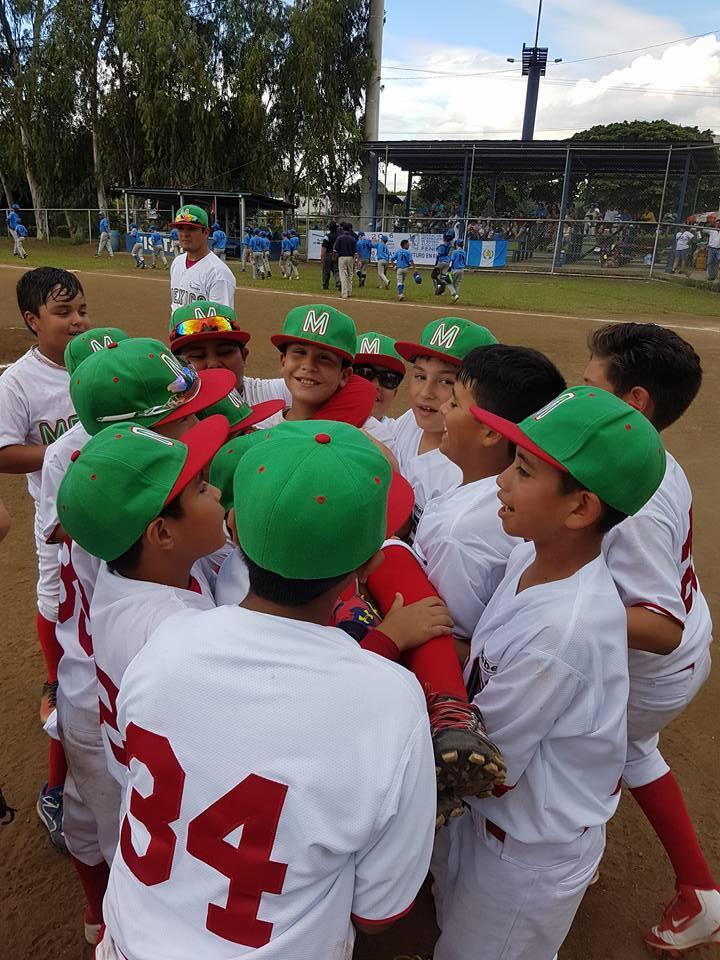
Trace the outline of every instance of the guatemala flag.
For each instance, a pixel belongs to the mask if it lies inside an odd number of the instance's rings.
[[[469,244],[467,262],[467,266],[493,268],[504,267],[506,263],[508,240],[490,241],[470,240]]]

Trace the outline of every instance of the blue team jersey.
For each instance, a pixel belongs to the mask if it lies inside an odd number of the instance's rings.
[[[265,252],[269,252],[271,249],[271,244],[268,238],[264,237],[261,238],[262,244],[262,248]]]
[[[247,247],[252,247],[252,234],[245,233],[242,240],[243,245]]]
[[[292,240],[287,238],[283,238],[281,242],[281,246],[282,252],[292,252],[293,248],[292,244]]]
[[[379,241],[371,246],[375,248],[378,261],[381,260],[390,261],[390,254],[389,249],[384,241]]]
[[[27,236],[28,234],[27,228],[22,223],[18,221],[15,227],[15,230],[19,237],[23,238]]]
[[[251,250],[255,253],[262,252],[263,248],[263,241],[261,237],[253,235],[250,239],[250,244]]]
[[[8,225],[11,230],[15,230],[17,226],[20,221],[18,214],[13,210],[7,215],[7,221]]]
[[[357,252],[362,260],[369,260],[371,256],[372,244],[365,236],[357,240]]]
[[[396,264],[397,268],[402,269],[407,269],[414,263],[411,251],[408,249],[401,248],[392,255],[392,259]]]
[[[179,234],[177,229],[173,227],[170,231],[170,239],[173,241],[179,241]]]
[[[163,246],[163,236],[157,231],[153,231],[150,235],[150,241],[153,246]]]
[[[292,251],[297,251],[300,246],[300,239],[298,236],[294,236],[288,239],[290,243]]]
[[[466,255],[464,249],[455,249],[450,256],[451,269],[456,272],[464,270],[466,263]]]
[[[441,243],[436,249],[436,264],[444,263],[448,263],[450,259],[450,249],[449,245],[445,243]]]
[[[213,232],[212,237],[215,249],[224,250],[226,246],[227,242],[227,235],[223,230],[219,229]]]
[[[99,226],[100,232],[109,232],[110,227],[109,222],[106,217],[99,220]]]
[[[135,242],[139,242],[140,234],[139,229],[135,227],[130,229],[129,234]]]

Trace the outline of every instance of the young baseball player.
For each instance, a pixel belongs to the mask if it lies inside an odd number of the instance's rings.
[[[408,270],[415,264],[409,248],[409,241],[405,238],[401,243],[400,249],[392,255],[391,260],[396,268],[396,277],[398,298],[399,302],[404,300],[405,280]]]
[[[220,223],[216,222],[213,224],[212,243],[213,241],[212,251],[224,262],[226,257],[227,235],[222,229]]]
[[[371,259],[372,243],[367,237],[364,231],[358,231],[357,236],[357,251],[358,265],[357,274],[359,283],[359,287],[364,287],[367,275],[367,268]]]
[[[164,250],[164,238],[162,233],[155,226],[150,234],[150,241],[152,250],[151,261],[151,268],[156,270],[157,262],[158,256],[166,269],[168,265]]]
[[[208,246],[209,229],[207,212],[194,204],[180,207],[175,221],[169,226],[177,228],[184,253],[174,258],[170,270],[171,298],[171,312],[198,300],[212,300],[233,307],[236,284],[234,275],[228,266],[217,257],[211,256]]]
[[[448,275],[447,285],[452,297],[452,302],[455,303],[459,300],[459,290],[463,277],[466,264],[466,256],[462,241],[456,241],[450,256],[450,269]]]
[[[136,262],[136,268],[146,269],[146,265],[143,253],[143,235],[135,223],[132,223],[130,229],[130,235],[132,238],[132,244],[131,255]]]
[[[265,279],[264,245],[260,229],[255,228],[250,239],[250,248],[252,260],[252,279]]]
[[[235,476],[236,529],[250,568],[250,592],[243,604],[169,618],[127,668],[118,700],[118,726],[130,761],[120,844],[104,903],[107,928],[96,955],[101,959],[149,960],[167,951],[168,937],[193,958],[256,952],[267,957],[349,957],[354,939],[353,923],[362,929],[383,927],[408,910],[425,876],[432,844],[435,798],[433,762],[423,697],[417,682],[398,666],[364,651],[342,630],[326,626],[338,593],[371,565],[384,536],[390,468],[368,438],[345,424],[296,423],[280,440],[256,445],[242,459]],[[153,779],[152,794],[168,814],[157,818],[145,804],[149,771]],[[153,855],[131,822],[140,823],[154,850]],[[242,825],[241,839],[224,839]],[[257,678],[273,675],[272,690]],[[391,728],[381,719],[392,712]]]
[[[501,520],[506,534],[527,540],[511,553],[505,577],[487,606],[473,637],[466,675],[468,690],[508,763],[507,787],[484,800],[467,799],[471,814],[451,823],[446,849],[434,862],[436,906],[441,935],[434,952],[435,960],[499,960],[506,957],[554,959],[603,853],[605,828],[619,801],[618,781],[624,766],[628,685],[626,614],[602,554],[602,536],[616,523],[641,509],[661,484],[666,455],[659,434],[642,414],[605,390],[572,386],[520,425],[473,406],[477,420],[518,446],[514,463],[497,478]]]
[[[271,278],[271,272],[270,258],[271,246],[269,235],[269,231],[263,229],[260,233],[260,237],[262,245],[262,251],[264,271],[264,277]]]
[[[390,279],[385,275],[390,261],[390,252],[387,245],[388,239],[387,235],[382,234],[376,242],[372,244],[372,248],[376,250],[377,273],[378,275],[376,287],[381,288],[388,289],[390,285]]]
[[[118,833],[118,788],[107,767],[98,711],[98,690],[93,652],[90,609],[100,562],[67,536],[61,550],[62,588],[57,633],[63,652],[58,672],[58,728],[69,765],[64,796],[64,838],[86,895],[85,934],[87,941],[94,944],[102,918],[102,899],[107,881],[107,868],[115,852]],[[112,344],[88,357],[74,370],[71,382],[71,395],[86,433],[93,437],[107,427],[111,432],[121,420],[129,421],[135,428],[152,429],[172,439],[178,439],[197,422],[196,411],[217,401],[233,387],[233,377],[225,370],[198,373],[181,365],[160,341],[139,337]],[[63,446],[70,462],[78,457],[65,440]],[[65,523],[61,505],[55,522]],[[103,701],[102,716],[111,706]]]
[[[286,279],[299,279],[299,274],[295,265],[294,260],[295,249],[293,237],[288,232],[282,233],[281,252],[281,272]]]
[[[241,255],[241,271],[246,272],[247,263],[251,261],[252,256],[251,249],[251,244],[252,230],[249,226],[245,226],[243,231]]]
[[[695,832],[679,786],[658,747],[660,732],[689,704],[710,674],[711,616],[693,567],[692,491],[679,463],[668,453],[665,473],[658,492],[638,513],[611,531],[604,544],[605,559],[627,610],[630,678],[627,761],[622,777],[665,848],[676,877],[676,893],[659,923],[644,936],[647,944],[659,951],[683,951],[703,944],[720,942],[720,894]],[[598,328],[587,338],[592,356],[584,374],[587,383],[607,389],[637,406],[660,432],[680,418],[699,391],[702,375],[700,360],[693,347],[672,330],[653,324],[626,323]]]
[[[28,236],[28,231],[22,221],[18,220],[15,229],[17,237],[16,245],[17,251],[17,255],[22,259],[26,259],[27,255],[23,243],[24,238]]]
[[[401,472],[413,486],[416,502],[414,520],[415,526],[427,501],[457,485],[462,472],[439,450],[444,431],[444,420],[440,409],[449,399],[462,359],[476,347],[498,342],[489,330],[463,318],[445,317],[430,322],[423,330],[418,343],[397,340],[395,347],[398,354],[412,365],[409,387],[410,409],[392,424],[392,437],[386,441],[399,463]]]
[[[182,247],[180,243],[179,233],[176,227],[172,226],[169,232],[169,236],[171,243],[171,252],[173,260],[180,255],[183,251]]]
[[[20,222],[19,205],[15,203],[6,213],[6,219],[8,231],[13,241],[13,256],[17,256],[17,233],[16,228],[18,223]]]
[[[48,446],[71,427],[77,420],[69,393],[68,374],[63,362],[65,348],[73,337],[83,334],[89,327],[86,298],[81,284],[76,275],[56,268],[40,267],[24,274],[17,283],[17,300],[21,317],[38,342],[6,370],[0,380],[0,473],[26,473],[29,492],[35,504],[34,530],[38,564],[36,627],[47,670],[47,679],[43,687],[40,709],[43,722],[52,713],[58,663],[61,653],[55,633],[58,612],[59,568],[57,545],[47,544],[41,531],[38,510],[42,463]],[[38,803],[38,813],[55,844],[62,850],[62,786],[65,775],[65,762],[62,749],[57,742],[51,741],[48,781],[41,791]]]
[[[299,260],[300,238],[295,230],[292,229],[288,232],[292,250],[292,264],[294,268],[294,273],[291,278],[299,280],[299,273],[297,269],[297,264]]]
[[[353,372],[375,386],[376,394],[372,415],[380,424],[384,435],[384,428],[390,426],[394,423],[387,415],[405,375],[406,370],[404,362],[395,349],[395,340],[381,333],[371,332],[357,335],[356,352],[353,364]]]
[[[455,637],[468,645],[486,606],[504,575],[508,557],[519,541],[505,532],[497,512],[497,476],[509,467],[514,458],[514,452],[505,438],[475,419],[471,407],[478,406],[516,424],[547,404],[565,388],[564,378],[548,358],[532,349],[498,344],[473,349],[465,357],[457,373],[450,399],[441,407],[445,428],[439,450],[463,471],[460,484],[428,502],[417,527],[413,548],[425,564],[425,571],[433,586],[448,605],[453,618]]]
[[[447,273],[450,267],[450,257],[454,247],[454,242],[455,238],[454,231],[451,230],[445,234],[442,242],[438,246],[436,250],[436,263],[431,273],[431,277],[436,295],[443,295],[447,284]]]
[[[107,250],[109,257],[113,259],[113,253],[110,236],[110,226],[109,221],[104,211],[99,211],[99,243],[97,252],[95,256],[99,258],[103,250]]]

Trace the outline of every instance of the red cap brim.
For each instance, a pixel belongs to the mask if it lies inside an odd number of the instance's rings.
[[[292,336],[280,334],[271,336],[271,343],[278,348],[293,343],[306,343],[310,345],[321,349],[325,349],[338,355],[351,362],[355,356],[330,344],[327,344],[310,339],[297,336]]]
[[[451,365],[460,367],[462,361],[458,358],[417,343],[402,341],[396,341],[395,348],[398,353],[402,357],[409,362],[413,362],[418,357],[423,357],[427,356],[441,359]]]
[[[369,354],[357,353],[354,358],[354,364],[363,364],[384,369],[388,369],[403,375],[407,372],[405,365],[402,361],[395,357],[379,354]]]
[[[229,436],[234,437],[248,430],[257,424],[262,422],[277,413],[285,407],[285,401],[281,399],[266,401],[253,406],[251,414],[243,420],[231,427]]]
[[[169,224],[170,228],[176,227],[174,228],[188,227],[192,228],[197,227],[210,230],[209,226],[205,226],[204,224],[198,222],[186,221],[175,221]]]
[[[527,437],[517,424],[481,408],[472,405],[471,413],[479,422],[489,427],[513,443],[564,473],[569,473],[567,468]]]
[[[227,419],[221,415],[213,415],[199,422],[189,429],[180,440],[188,449],[188,454],[184,465],[165,502],[168,503],[178,496],[193,478],[203,470],[226,441],[228,436],[229,426]]]
[[[235,341],[241,343],[244,347],[251,338],[251,333],[244,331],[234,331],[230,332],[222,331],[210,331],[201,333],[182,336],[170,341],[170,348],[173,353],[179,352],[184,345],[210,339],[219,339]]]
[[[196,395],[189,401],[179,406],[162,419],[156,422],[153,426],[157,426],[176,421],[211,406],[227,396],[236,387],[236,376],[232,371],[224,369],[210,369],[199,372],[200,388]]]
[[[409,482],[398,472],[393,471],[388,494],[386,534],[387,539],[394,536],[404,525],[411,516],[415,501],[413,490]]]

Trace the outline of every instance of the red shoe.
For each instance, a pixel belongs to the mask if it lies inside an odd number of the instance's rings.
[[[506,777],[506,765],[498,748],[485,734],[482,717],[476,706],[450,696],[426,692],[426,696],[435,756],[438,794],[444,797],[449,795],[458,798],[465,796],[486,797],[490,795],[494,787],[504,782]]]
[[[717,889],[705,890],[696,889],[686,885],[680,885],[673,899],[666,908],[661,922],[645,934],[645,944],[660,953],[668,953],[672,956],[681,956],[683,952],[708,944],[720,944],[720,893]]]

